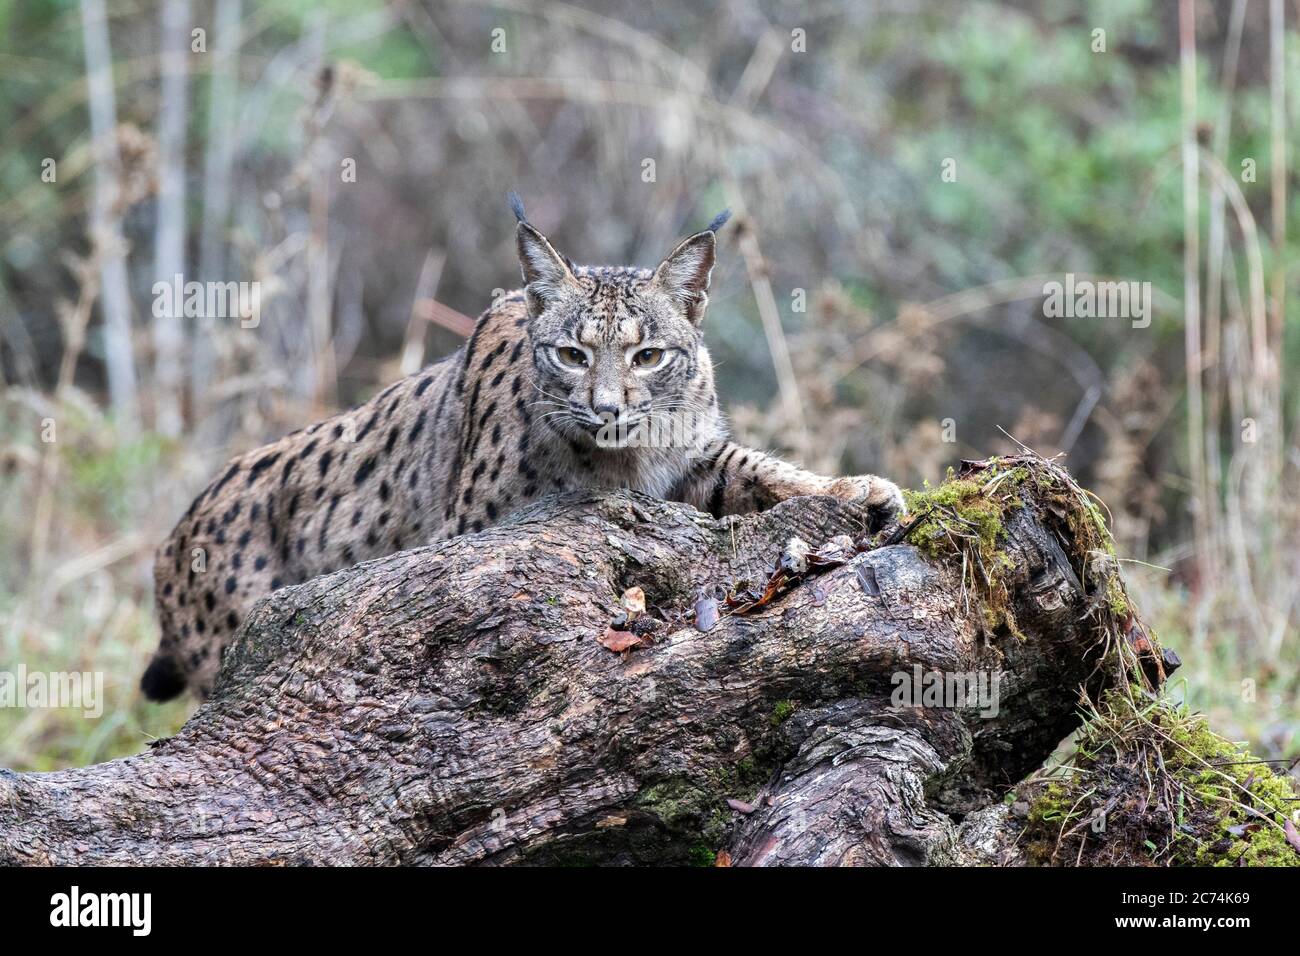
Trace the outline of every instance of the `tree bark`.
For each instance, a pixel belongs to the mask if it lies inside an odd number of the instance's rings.
[[[550,498],[485,531],[371,562],[277,592],[254,609],[228,652],[216,692],[177,734],[138,756],[44,775],[0,772],[0,864],[341,864],[702,863],[831,865],[1015,862],[1014,833],[998,806],[1008,786],[1026,776],[1077,724],[1078,688],[1103,681],[1099,647],[1066,523],[1030,482],[1005,523],[1006,582],[1020,636],[990,622],[959,557],[929,558],[908,542],[867,548],[865,513],[829,498],[797,498],[763,513],[715,520],[684,505],[623,493]],[[895,706],[895,684],[920,671],[975,672],[998,679],[995,706]],[[784,550],[790,577],[770,602],[744,613],[723,611],[711,629],[709,596],[742,580],[764,583]],[[626,589],[643,588],[649,612],[632,627],[646,645],[618,654],[601,643]],[[836,537],[803,571],[792,536],[818,546]]]

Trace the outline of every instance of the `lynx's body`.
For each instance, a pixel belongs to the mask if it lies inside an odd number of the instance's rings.
[[[235,459],[194,502],[156,555],[155,582],[162,639],[141,684],[148,697],[165,700],[188,687],[202,697],[211,693],[224,649],[252,604],[272,591],[373,558],[483,528],[543,495],[580,488],[630,488],[661,498],[687,501],[718,516],[762,509],[797,494],[822,494],[865,499],[885,519],[903,507],[896,486],[873,476],[824,478],[731,442],[715,394],[711,361],[700,331],[714,256],[715,225],[683,242],[656,270],[574,266],[525,220],[517,205],[519,250],[526,288],[501,297],[480,317],[470,341],[453,355],[385,389],[366,404]]]

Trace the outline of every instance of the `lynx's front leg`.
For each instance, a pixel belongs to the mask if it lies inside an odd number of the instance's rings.
[[[828,495],[842,499],[860,501],[881,514],[882,523],[905,511],[902,494],[896,484],[872,475],[833,478],[817,475],[761,452],[729,442],[700,465],[683,489],[683,499],[717,517],[763,510],[789,498],[804,495]]]

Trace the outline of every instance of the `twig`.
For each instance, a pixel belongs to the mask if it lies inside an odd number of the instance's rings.
[[[796,435],[794,446],[802,453],[808,452],[808,434],[797,377],[794,370],[767,268],[752,220],[745,215],[743,197],[733,181],[729,186],[729,201],[738,214],[738,240],[771,354],[780,392],[786,427],[794,428]]]
[[[424,363],[425,341],[425,316],[422,312],[422,306],[431,301],[437,289],[446,256],[444,251],[430,249],[425,258],[418,278],[400,358],[400,371],[403,376],[408,376],[419,370]]]
[[[1184,278],[1185,366],[1188,393],[1187,436],[1192,488],[1193,523],[1200,587],[1209,587],[1212,577],[1212,562],[1207,531],[1206,511],[1208,504],[1204,444],[1204,425],[1199,270],[1199,150],[1196,137],[1197,124],[1195,0],[1179,0],[1179,42],[1181,77],[1184,248]]]

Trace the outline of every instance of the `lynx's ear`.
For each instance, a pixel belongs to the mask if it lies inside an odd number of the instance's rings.
[[[517,248],[530,316],[537,317],[564,287],[577,285],[569,262],[556,251],[547,238],[526,220],[522,203],[516,193],[510,192],[509,197],[511,205],[518,221],[517,232]]]
[[[657,268],[654,275],[654,283],[682,307],[688,320],[697,325],[702,321],[708,300],[710,277],[715,261],[715,234],[711,228],[692,236],[681,242]]]

